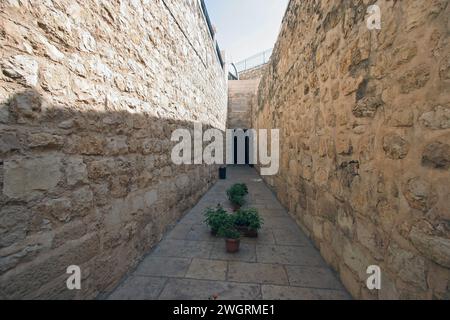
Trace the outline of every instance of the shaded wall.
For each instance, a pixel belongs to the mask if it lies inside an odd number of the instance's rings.
[[[197,1],[60,1],[3,1],[0,5],[0,263],[0,298],[93,298],[112,289],[126,272],[136,264],[143,254],[159,241],[166,228],[182,216],[214,182],[217,174],[214,166],[175,166],[170,159],[172,145],[170,139],[173,130],[181,128],[193,129],[193,122],[201,122],[204,126],[225,129],[227,100],[225,75],[217,59],[212,41]],[[82,290],[69,291],[66,287],[66,267],[77,264],[82,270]]]
[[[450,6],[447,0],[419,1],[376,1],[382,12],[382,30],[368,31],[365,14],[370,1],[310,1],[291,0],[271,62],[261,81],[257,103],[254,107],[254,127],[259,128],[279,128],[281,141],[280,170],[278,175],[264,178],[273,187],[281,201],[313,240],[327,262],[337,270],[343,283],[355,298],[429,298],[448,299],[450,290],[450,90],[450,49],[449,28]],[[366,287],[366,267],[377,264],[382,269],[382,290],[369,291]]]

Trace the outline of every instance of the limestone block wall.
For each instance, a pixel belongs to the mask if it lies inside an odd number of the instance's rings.
[[[450,187],[450,6],[448,0],[417,1],[333,1],[291,0],[271,62],[261,81],[253,121],[256,128],[280,128],[281,150],[279,175],[264,178],[274,189],[282,202],[314,241],[324,257],[338,272],[342,281],[355,298],[450,299]],[[369,291],[366,286],[366,267],[378,264],[382,272],[382,290]],[[368,30],[365,16],[368,5],[376,3],[381,8],[382,30]]]
[[[252,105],[256,95],[259,83],[259,79],[254,79],[250,80],[234,80],[228,82],[228,105],[227,128],[234,129],[238,128],[243,129],[248,129],[252,128]]]
[[[239,79],[241,80],[245,80],[260,79],[264,73],[268,65],[269,64],[263,64],[263,65],[247,70],[243,71],[239,73]]]
[[[0,299],[23,298],[92,298],[108,292],[161,237],[165,229],[183,215],[213,183],[217,175],[215,166],[174,165],[170,158],[172,146],[177,142],[170,142],[172,131],[179,128],[193,129],[193,122],[200,122],[206,127],[225,129],[227,101],[226,78],[217,57],[198,1],[153,0],[131,1],[75,1],[69,0],[31,1],[1,1],[0,10]],[[66,268],[71,265],[80,265],[82,275],[81,290],[69,291],[66,286]]]

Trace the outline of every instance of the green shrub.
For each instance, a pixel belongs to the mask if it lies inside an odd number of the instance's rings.
[[[234,205],[242,206],[245,202],[244,196],[248,194],[248,189],[246,185],[242,183],[240,184],[235,184],[230,188],[227,190],[227,194],[228,198]]]
[[[204,214],[206,219],[204,221],[211,229],[212,232],[217,233],[222,226],[228,223],[229,223],[230,215],[227,211],[223,209],[223,207],[219,205],[217,208],[209,208],[205,210]]]
[[[218,235],[227,239],[239,239],[240,237],[240,232],[236,230],[236,228],[231,224],[232,225],[228,224],[221,227],[218,232]]]
[[[242,183],[238,183],[233,186],[235,189],[239,190],[242,195],[247,195],[248,193],[248,188],[246,184]]]
[[[227,196],[229,197],[227,198],[231,201],[230,202],[240,207],[244,205],[245,203],[245,201],[244,196],[237,194],[231,194]]]
[[[243,226],[247,227],[251,230],[260,230],[264,222],[262,217],[258,213],[257,209],[251,208],[248,209],[240,209],[234,216],[234,221],[235,225],[239,226]]]

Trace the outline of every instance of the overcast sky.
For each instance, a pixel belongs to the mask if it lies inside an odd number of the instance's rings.
[[[217,33],[217,37],[221,50],[226,50],[227,62],[238,62],[260,52],[273,47],[277,38],[281,26],[281,22],[285,12],[289,0],[205,0],[212,24],[216,27]]]

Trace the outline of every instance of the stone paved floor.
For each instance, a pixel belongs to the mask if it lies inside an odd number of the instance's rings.
[[[133,273],[125,279],[119,287],[110,295],[108,299],[160,299],[203,300],[216,296],[219,300],[232,299],[262,299],[266,300],[287,299],[349,299],[350,297],[333,272],[325,263],[318,252],[290,217],[258,175],[255,170],[247,167],[229,167],[227,180],[218,181],[190,212],[186,215],[144,259]],[[226,196],[226,189],[231,185],[238,182],[245,182],[249,188],[247,205],[258,209],[266,222],[257,239],[242,238],[240,252],[236,254],[226,254],[224,240],[211,236],[208,228],[202,222],[204,209],[221,203],[225,208],[230,208]]]

